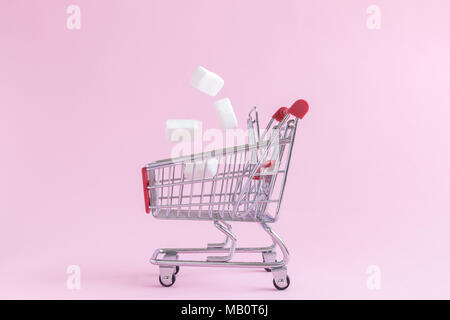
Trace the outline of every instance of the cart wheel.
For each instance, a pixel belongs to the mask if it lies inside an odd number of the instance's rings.
[[[177,265],[175,271],[174,275],[177,275],[179,273],[180,267],[178,266]]]
[[[159,281],[161,285],[165,287],[169,287],[173,285],[175,283],[176,279],[175,275],[173,273],[171,280],[171,282],[169,283],[166,282],[165,284],[162,279],[160,275],[159,277]]]
[[[276,289],[280,290],[284,290],[288,288],[290,284],[290,280],[289,276],[286,276],[286,281],[285,286],[278,286],[274,278],[273,283]]]

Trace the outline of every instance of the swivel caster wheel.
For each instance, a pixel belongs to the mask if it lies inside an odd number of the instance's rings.
[[[290,284],[290,279],[287,275],[285,279],[278,279],[278,284],[277,281],[274,279],[273,278],[273,283],[276,289],[280,290],[284,290],[288,288]]]
[[[159,280],[160,284],[164,287],[169,287],[173,285],[175,283],[176,279],[175,275],[174,273],[171,277],[169,276],[159,276]]]
[[[173,285],[175,283],[176,279],[175,275],[179,270],[179,266],[160,266],[159,268],[160,272],[159,279],[160,284],[165,287],[169,287]]]
[[[272,270],[273,278],[273,283],[276,289],[280,290],[284,290],[288,288],[290,284],[290,279],[288,275],[287,274],[287,270],[286,266],[282,266],[284,267],[273,268]]]

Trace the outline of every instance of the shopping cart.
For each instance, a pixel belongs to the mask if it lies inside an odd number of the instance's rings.
[[[164,160],[156,161],[146,165],[142,170],[145,204],[146,212],[159,219],[178,220],[210,220],[225,236],[223,243],[209,243],[206,248],[164,248],[156,249],[149,262],[160,267],[159,279],[162,286],[168,287],[174,284],[180,266],[234,267],[261,268],[272,273],[274,286],[280,290],[286,289],[290,283],[286,267],[289,257],[287,247],[278,235],[267,224],[277,221],[286,181],[298,121],[308,112],[308,103],[303,100],[297,100],[290,108],[282,107],[272,117],[264,131],[260,135],[258,115],[256,107],[251,110],[247,123],[248,129],[248,144]],[[258,222],[273,241],[270,246],[256,247],[236,247],[237,238],[231,228],[230,221]],[[237,261],[233,260],[236,253],[262,253],[262,261],[252,262]],[[204,260],[181,260],[178,254],[202,253],[211,254]],[[276,261],[276,246],[282,252],[283,260]],[[210,171],[211,162],[216,170]]]

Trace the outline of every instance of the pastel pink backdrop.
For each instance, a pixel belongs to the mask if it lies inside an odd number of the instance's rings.
[[[173,299],[177,298],[314,299],[450,298],[450,198],[449,17],[450,1],[266,1],[256,0],[234,1],[113,1],[109,0],[33,1],[6,0],[0,3],[0,104],[1,108],[0,207],[0,298],[87,299]],[[165,142],[164,127],[167,118],[195,118],[203,121],[205,129],[219,126],[211,103],[223,97],[230,97],[242,128],[251,105],[259,106],[264,123],[275,109],[303,97],[310,102],[310,112],[302,122],[295,145],[291,169],[279,222],[274,227],[288,243],[292,258],[288,267],[292,282],[290,288],[282,293],[273,289],[271,275],[259,270],[183,268],[174,287],[167,289],[158,285],[158,269],[147,262],[156,246],[196,246],[222,239],[210,223],[159,221],[144,213],[140,169],[145,163],[170,156],[170,144]],[[225,80],[225,87],[215,99],[190,87],[189,78],[199,64],[219,73]],[[244,244],[262,244],[267,240],[255,224],[234,225]],[[74,264],[82,267],[81,290],[66,290],[66,266]],[[81,30],[66,29],[66,9],[71,3],[81,6]],[[367,290],[366,267],[377,264],[381,269],[381,290]],[[368,30],[366,8],[373,3],[381,7],[381,30]]]

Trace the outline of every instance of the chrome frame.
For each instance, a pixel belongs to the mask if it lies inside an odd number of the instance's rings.
[[[257,141],[253,144],[248,144],[185,156],[148,163],[142,173],[147,172],[149,183],[145,188],[150,202],[148,208],[155,218],[173,220],[211,220],[216,228],[226,236],[222,243],[210,243],[204,248],[160,248],[155,250],[150,260],[152,264],[160,266],[160,282],[165,286],[171,286],[175,280],[176,268],[180,266],[256,268],[263,268],[272,272],[277,289],[286,288],[289,284],[286,267],[289,260],[289,253],[284,241],[267,224],[277,221],[286,181],[298,119],[289,120],[289,112],[279,124],[272,118],[260,136],[258,112],[255,106],[249,114],[248,130],[252,130]],[[258,222],[273,241],[270,246],[254,247],[236,247],[237,237],[232,231],[230,221]],[[233,261],[235,253],[262,253],[263,262]],[[213,158],[218,159],[218,169],[214,176],[208,177],[206,161]],[[195,260],[179,259],[179,254],[189,254],[200,253],[208,254],[206,260]],[[270,152],[274,152],[277,147],[276,159],[270,159],[276,163],[268,170],[264,169]],[[195,167],[200,164],[204,166],[202,178],[195,177]],[[186,164],[192,165],[192,178],[185,178]],[[282,252],[282,261],[275,261],[276,247]],[[256,157],[256,163],[250,163],[250,152]],[[268,139],[264,139],[270,130],[271,132]],[[224,255],[209,255],[220,253]],[[285,151],[288,155],[283,158]],[[275,189],[279,190],[273,195]]]

